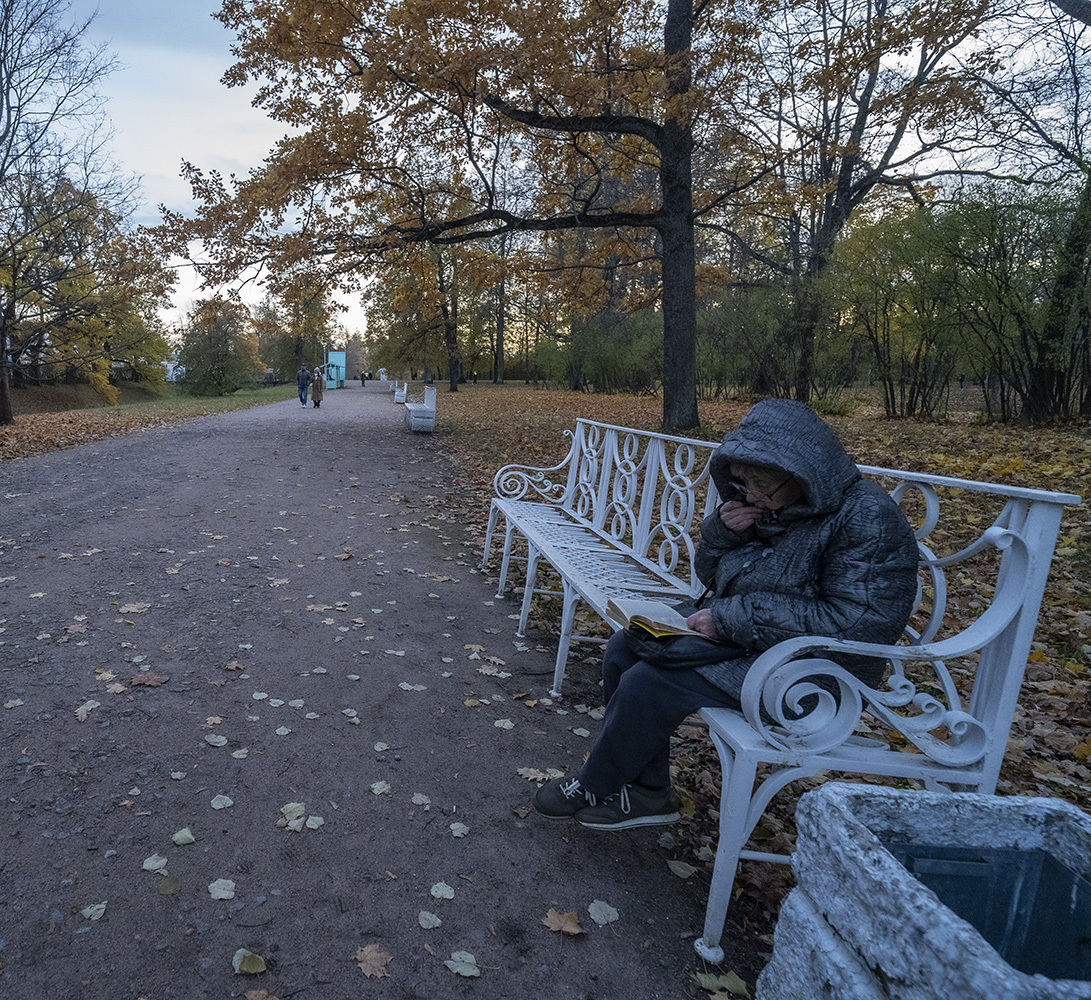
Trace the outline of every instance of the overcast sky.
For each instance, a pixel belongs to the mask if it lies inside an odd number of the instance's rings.
[[[204,169],[241,174],[259,164],[285,130],[249,104],[254,90],[225,87],[218,81],[232,63],[230,48],[234,36],[210,15],[220,7],[218,0],[71,0],[70,19],[83,19],[98,12],[85,37],[91,45],[105,44],[121,65],[101,86],[116,135],[113,147],[122,168],[142,178],[142,203],[134,221],[150,225],[159,222],[158,204],[190,213],[194,209],[188,186],[179,175],[183,159]],[[193,281],[182,275],[175,303],[184,310],[194,299]],[[341,320],[351,328],[362,325],[357,309]]]

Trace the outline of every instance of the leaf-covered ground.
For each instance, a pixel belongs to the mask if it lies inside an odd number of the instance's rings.
[[[81,444],[175,423],[187,419],[248,408],[295,397],[295,386],[281,386],[269,389],[237,392],[225,397],[197,398],[171,394],[158,398],[149,393],[139,394],[140,402],[112,407],[103,406],[87,393],[65,394],[47,389],[16,392],[16,421],[13,425],[0,426],[0,461],[43,454]],[[67,401],[84,404],[70,409],[62,408]]]

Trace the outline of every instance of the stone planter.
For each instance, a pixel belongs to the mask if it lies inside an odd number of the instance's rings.
[[[801,797],[797,813],[798,838],[793,863],[798,882],[781,907],[771,961],[757,981],[756,1000],[1091,1000],[1091,849],[1091,817],[1061,800],[900,791],[875,786],[829,783]]]

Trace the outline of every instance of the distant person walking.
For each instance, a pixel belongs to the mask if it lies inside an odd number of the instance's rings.
[[[306,407],[308,395],[308,389],[311,383],[312,379],[311,373],[302,364],[297,371],[297,388],[301,406]]]
[[[315,369],[312,380],[311,390],[314,408],[319,408],[324,395],[325,383],[324,375],[321,366]]]

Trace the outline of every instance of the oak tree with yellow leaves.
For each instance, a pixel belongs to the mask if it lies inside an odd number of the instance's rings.
[[[958,169],[981,149],[988,126],[987,94],[974,84],[995,68],[988,27],[995,14],[985,0],[879,0],[836,4],[828,0],[583,0],[561,4],[539,0],[225,0],[218,17],[237,37],[227,85],[258,84],[256,103],[288,130],[261,167],[238,179],[184,167],[200,206],[194,219],[167,212],[163,231],[174,253],[199,240],[212,252],[201,268],[210,284],[232,279],[255,266],[265,269],[274,289],[305,281],[355,291],[381,263],[433,272],[436,309],[451,311],[450,289],[437,285],[445,270],[416,248],[482,243],[487,251],[475,256],[476,284],[501,286],[500,241],[521,234],[537,234],[538,250],[524,256],[524,266],[581,278],[571,283],[572,311],[598,303],[617,268],[658,266],[654,293],[663,323],[663,428],[673,432],[699,424],[696,400],[696,303],[701,288],[734,281],[739,257],[769,261],[794,290],[780,336],[796,350],[795,395],[811,394],[814,344],[830,311],[818,281],[851,214],[882,187],[912,191]],[[455,389],[459,359],[447,328],[449,369]]]

